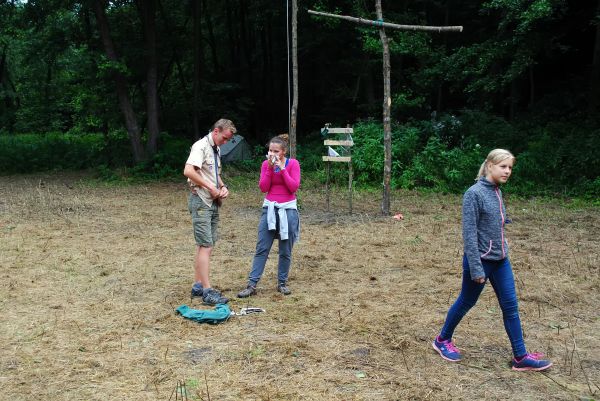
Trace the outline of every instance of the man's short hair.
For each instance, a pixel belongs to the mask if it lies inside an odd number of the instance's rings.
[[[235,134],[237,130],[235,126],[231,120],[225,119],[219,119],[213,126],[213,131],[215,127],[219,129],[219,131],[224,131],[222,130],[226,129],[230,130],[232,134]]]

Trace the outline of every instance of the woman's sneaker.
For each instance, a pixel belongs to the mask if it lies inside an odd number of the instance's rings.
[[[527,354],[518,361],[515,357],[511,362],[512,370],[519,371],[542,371],[548,369],[553,365],[551,361],[542,359],[544,354],[538,353],[530,353],[532,354]]]
[[[441,342],[439,336],[434,339],[432,344],[433,348],[439,353],[442,358],[449,361],[454,362],[461,361],[462,357],[459,350],[453,344],[451,339],[442,341]]]
[[[246,298],[250,296],[255,295],[257,291],[255,286],[248,285],[248,286],[237,294],[237,297],[240,298]]]
[[[284,295],[289,295],[291,294],[291,290],[287,287],[285,283],[279,283],[276,290]]]

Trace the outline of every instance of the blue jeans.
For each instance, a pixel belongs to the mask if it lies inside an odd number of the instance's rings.
[[[263,208],[258,227],[258,238],[251,271],[248,279],[250,285],[255,286],[262,276],[269,253],[275,238],[278,238],[279,224],[279,216],[276,212],[276,230],[268,231],[267,216],[267,207]],[[295,240],[294,236],[299,223],[298,211],[293,209],[286,210],[288,225],[288,240],[283,240],[279,239],[278,281],[278,283],[287,283],[291,262],[292,249]]]
[[[504,326],[509,338],[514,356],[519,357],[526,354],[518,308],[513,272],[509,258],[498,261],[481,260],[482,262],[486,277],[490,281],[498,299],[503,315]],[[463,271],[462,288],[457,300],[450,308],[440,335],[443,339],[451,339],[455,329],[465,315],[476,303],[485,285],[477,283],[471,279],[467,258],[463,256]]]

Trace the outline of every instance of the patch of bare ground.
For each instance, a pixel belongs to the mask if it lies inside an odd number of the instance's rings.
[[[267,309],[265,314],[235,317],[217,326],[197,324],[174,314],[174,307],[190,303],[193,245],[185,184],[156,184],[115,187],[93,184],[79,175],[0,177],[0,395],[6,400],[169,400],[179,380],[185,382],[189,400],[450,400],[495,399],[560,400],[597,399],[600,394],[600,244],[600,211],[592,208],[567,209],[559,203],[507,199],[513,223],[507,228],[528,350],[545,352],[556,364],[548,373],[520,373],[509,370],[510,348],[494,292],[487,287],[478,304],[457,329],[455,340],[466,358],[459,364],[446,363],[432,349],[430,343],[441,327],[447,310],[459,291],[461,271],[460,196],[394,192],[392,210],[405,214],[402,222],[378,215],[380,194],[358,193],[354,199],[355,214],[348,216],[344,190],[333,193],[332,213],[326,213],[323,192],[319,187],[302,189],[301,241],[295,249],[290,284],[293,294],[285,297],[276,292],[276,245],[273,251],[257,296],[241,302],[234,295],[244,287],[254,251],[261,195],[258,190],[231,188],[232,195],[221,211],[221,240],[213,252],[212,281],[230,297],[233,310],[249,305]]]

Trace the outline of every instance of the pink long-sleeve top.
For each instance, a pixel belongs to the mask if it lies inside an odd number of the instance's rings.
[[[261,172],[259,182],[259,187],[262,192],[266,194],[265,198],[270,201],[274,201],[279,203],[288,202],[296,199],[296,192],[300,185],[301,178],[300,163],[295,159],[288,159],[287,164],[285,169],[281,171],[275,172],[273,168],[270,168],[267,160],[263,161],[261,168]]]

